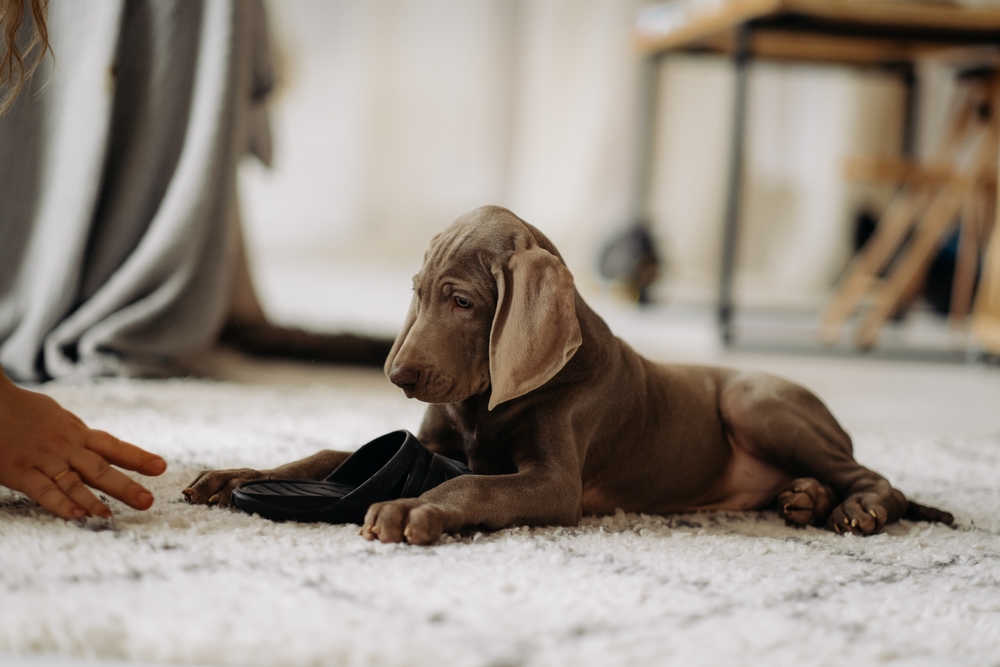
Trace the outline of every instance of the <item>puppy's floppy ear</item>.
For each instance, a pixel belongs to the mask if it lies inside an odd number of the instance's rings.
[[[388,378],[393,363],[401,348],[409,332],[415,323],[418,301],[416,293],[414,293],[410,306],[403,325],[392,346],[385,362],[383,370]]]
[[[515,252],[505,264],[494,264],[491,268],[498,287],[498,300],[491,331],[489,357],[492,392],[488,408],[492,410],[500,403],[523,395],[543,385],[562,369],[582,343],[582,336],[575,310],[575,292],[572,275],[556,256],[540,247],[533,245],[528,248]]]

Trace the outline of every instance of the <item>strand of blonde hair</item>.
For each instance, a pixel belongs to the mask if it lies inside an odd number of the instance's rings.
[[[6,112],[13,104],[23,87],[50,49],[46,19],[48,0],[0,0],[0,115]],[[30,7],[31,21],[31,37],[23,53],[18,44],[18,35],[23,23],[26,7]]]

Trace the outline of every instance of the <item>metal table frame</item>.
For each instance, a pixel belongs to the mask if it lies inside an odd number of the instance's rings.
[[[645,212],[651,189],[660,63],[671,53],[704,53],[729,55],[735,71],[730,152],[717,311],[719,332],[725,346],[733,345],[735,304],[733,290],[742,196],[748,71],[754,59],[877,67],[898,73],[906,88],[903,149],[904,157],[912,156],[917,84],[914,62],[922,57],[958,47],[1000,46],[1000,9],[910,3],[845,0],[732,0],[720,7],[701,13],[693,12],[688,21],[665,35],[638,35],[639,47],[646,53],[640,83],[637,153],[639,162],[633,196],[634,219],[641,225],[648,217]]]

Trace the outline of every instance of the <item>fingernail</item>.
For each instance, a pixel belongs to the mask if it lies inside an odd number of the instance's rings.
[[[110,509],[106,507],[102,507],[97,510],[97,515],[102,518],[106,519],[110,519],[113,515]]]
[[[80,508],[76,508],[71,511],[73,518],[78,519],[82,519],[86,517],[86,512]]]
[[[142,505],[147,506],[151,505],[153,501],[153,495],[147,491],[140,491],[136,496],[137,502]]]
[[[165,460],[160,457],[156,457],[151,463],[151,467],[152,471],[156,474],[162,474],[167,468],[167,464]]]

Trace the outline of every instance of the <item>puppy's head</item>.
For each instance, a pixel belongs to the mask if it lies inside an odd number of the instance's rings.
[[[583,341],[576,313],[573,279],[554,247],[541,233],[502,207],[486,206],[465,214],[432,240],[420,271],[413,279],[414,294],[406,320],[385,363],[385,372],[391,381],[403,389],[407,396],[431,403],[453,403],[491,390],[489,409],[544,385],[565,365]]]

